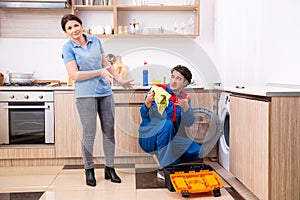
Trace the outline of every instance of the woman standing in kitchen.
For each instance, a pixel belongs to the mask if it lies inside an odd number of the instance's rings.
[[[100,118],[103,137],[103,146],[105,158],[105,179],[109,179],[113,182],[120,184],[121,180],[116,173],[114,167],[115,146],[114,123],[114,111],[115,113],[113,93],[110,84],[115,81],[125,88],[132,88],[132,80],[124,80],[117,74],[115,70],[106,59],[101,41],[96,37],[83,34],[83,27],[81,19],[72,14],[67,14],[61,18],[61,28],[70,39],[63,47],[62,56],[64,62],[69,76],[75,81],[75,86],[76,104],[83,129],[82,142],[82,151],[86,177],[86,184],[90,186],[96,186],[96,182],[94,170],[93,151],[95,137],[97,124],[97,112]]]

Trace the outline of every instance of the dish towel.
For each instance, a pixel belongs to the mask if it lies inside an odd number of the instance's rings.
[[[161,115],[162,115],[165,109],[168,105],[168,101],[171,96],[168,92],[161,87],[156,86],[152,86],[151,91],[149,92],[154,92],[155,96],[155,101],[157,105],[158,111]]]

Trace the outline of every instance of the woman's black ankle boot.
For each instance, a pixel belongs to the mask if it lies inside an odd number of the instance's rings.
[[[86,184],[90,186],[94,186],[92,187],[96,186],[96,181],[95,177],[94,168],[90,168],[92,169],[87,169],[85,170],[86,178]]]
[[[105,179],[108,180],[106,179],[111,179],[111,182],[117,183],[121,183],[121,180],[116,173],[114,168],[108,167],[106,165],[105,170]]]

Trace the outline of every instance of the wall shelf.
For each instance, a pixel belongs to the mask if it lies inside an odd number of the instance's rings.
[[[198,6],[116,6],[119,11],[196,11],[198,10]]]
[[[195,37],[199,36],[200,30],[199,24],[200,18],[200,0],[195,0],[194,5],[130,5],[131,1],[127,0],[123,0],[122,3],[118,4],[119,0],[113,0],[111,5],[82,5],[80,0],[73,0],[73,13],[81,17],[86,25],[91,28],[98,26],[107,26],[108,21],[113,28],[113,34],[109,35],[93,34],[99,37],[173,37]],[[137,20],[139,23],[139,29],[136,34],[134,31],[130,31],[130,24],[133,20]],[[128,34],[124,34],[124,27],[128,27]],[[165,31],[153,31],[156,29],[162,29]],[[188,24],[188,20],[191,20],[193,24]],[[122,31],[121,35],[119,31],[120,27]],[[106,11],[106,13],[100,12],[102,11]],[[104,20],[105,16],[107,20]]]
[[[92,6],[80,5],[77,5],[73,6],[74,11],[82,10],[83,11],[95,10],[96,11],[113,11],[114,7],[115,6],[110,6],[96,5]]]
[[[0,8],[0,22],[1,26],[0,33],[0,37],[7,38],[65,38],[65,35],[61,29],[59,24],[61,17],[65,14],[72,13],[77,15],[82,19],[84,26],[92,29],[98,26],[105,26],[110,25],[113,30],[112,34],[107,35],[103,34],[94,34],[100,37],[196,37],[200,35],[200,0],[195,0],[194,5],[137,5],[130,5],[131,0],[122,0],[122,4],[118,4],[119,0],[111,0],[111,5],[82,5],[82,0],[72,0],[70,7],[57,9],[41,8]],[[134,19],[139,23],[139,30],[134,35],[130,28],[130,24]],[[128,27],[128,34],[124,34],[124,27]],[[190,18],[193,23],[192,26],[187,23]],[[121,28],[123,30],[121,35],[118,30]],[[162,29],[165,31],[156,31]]]

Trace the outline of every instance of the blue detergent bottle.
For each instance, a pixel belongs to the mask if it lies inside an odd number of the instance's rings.
[[[147,62],[144,62],[143,77],[143,86],[148,86],[148,75]]]

